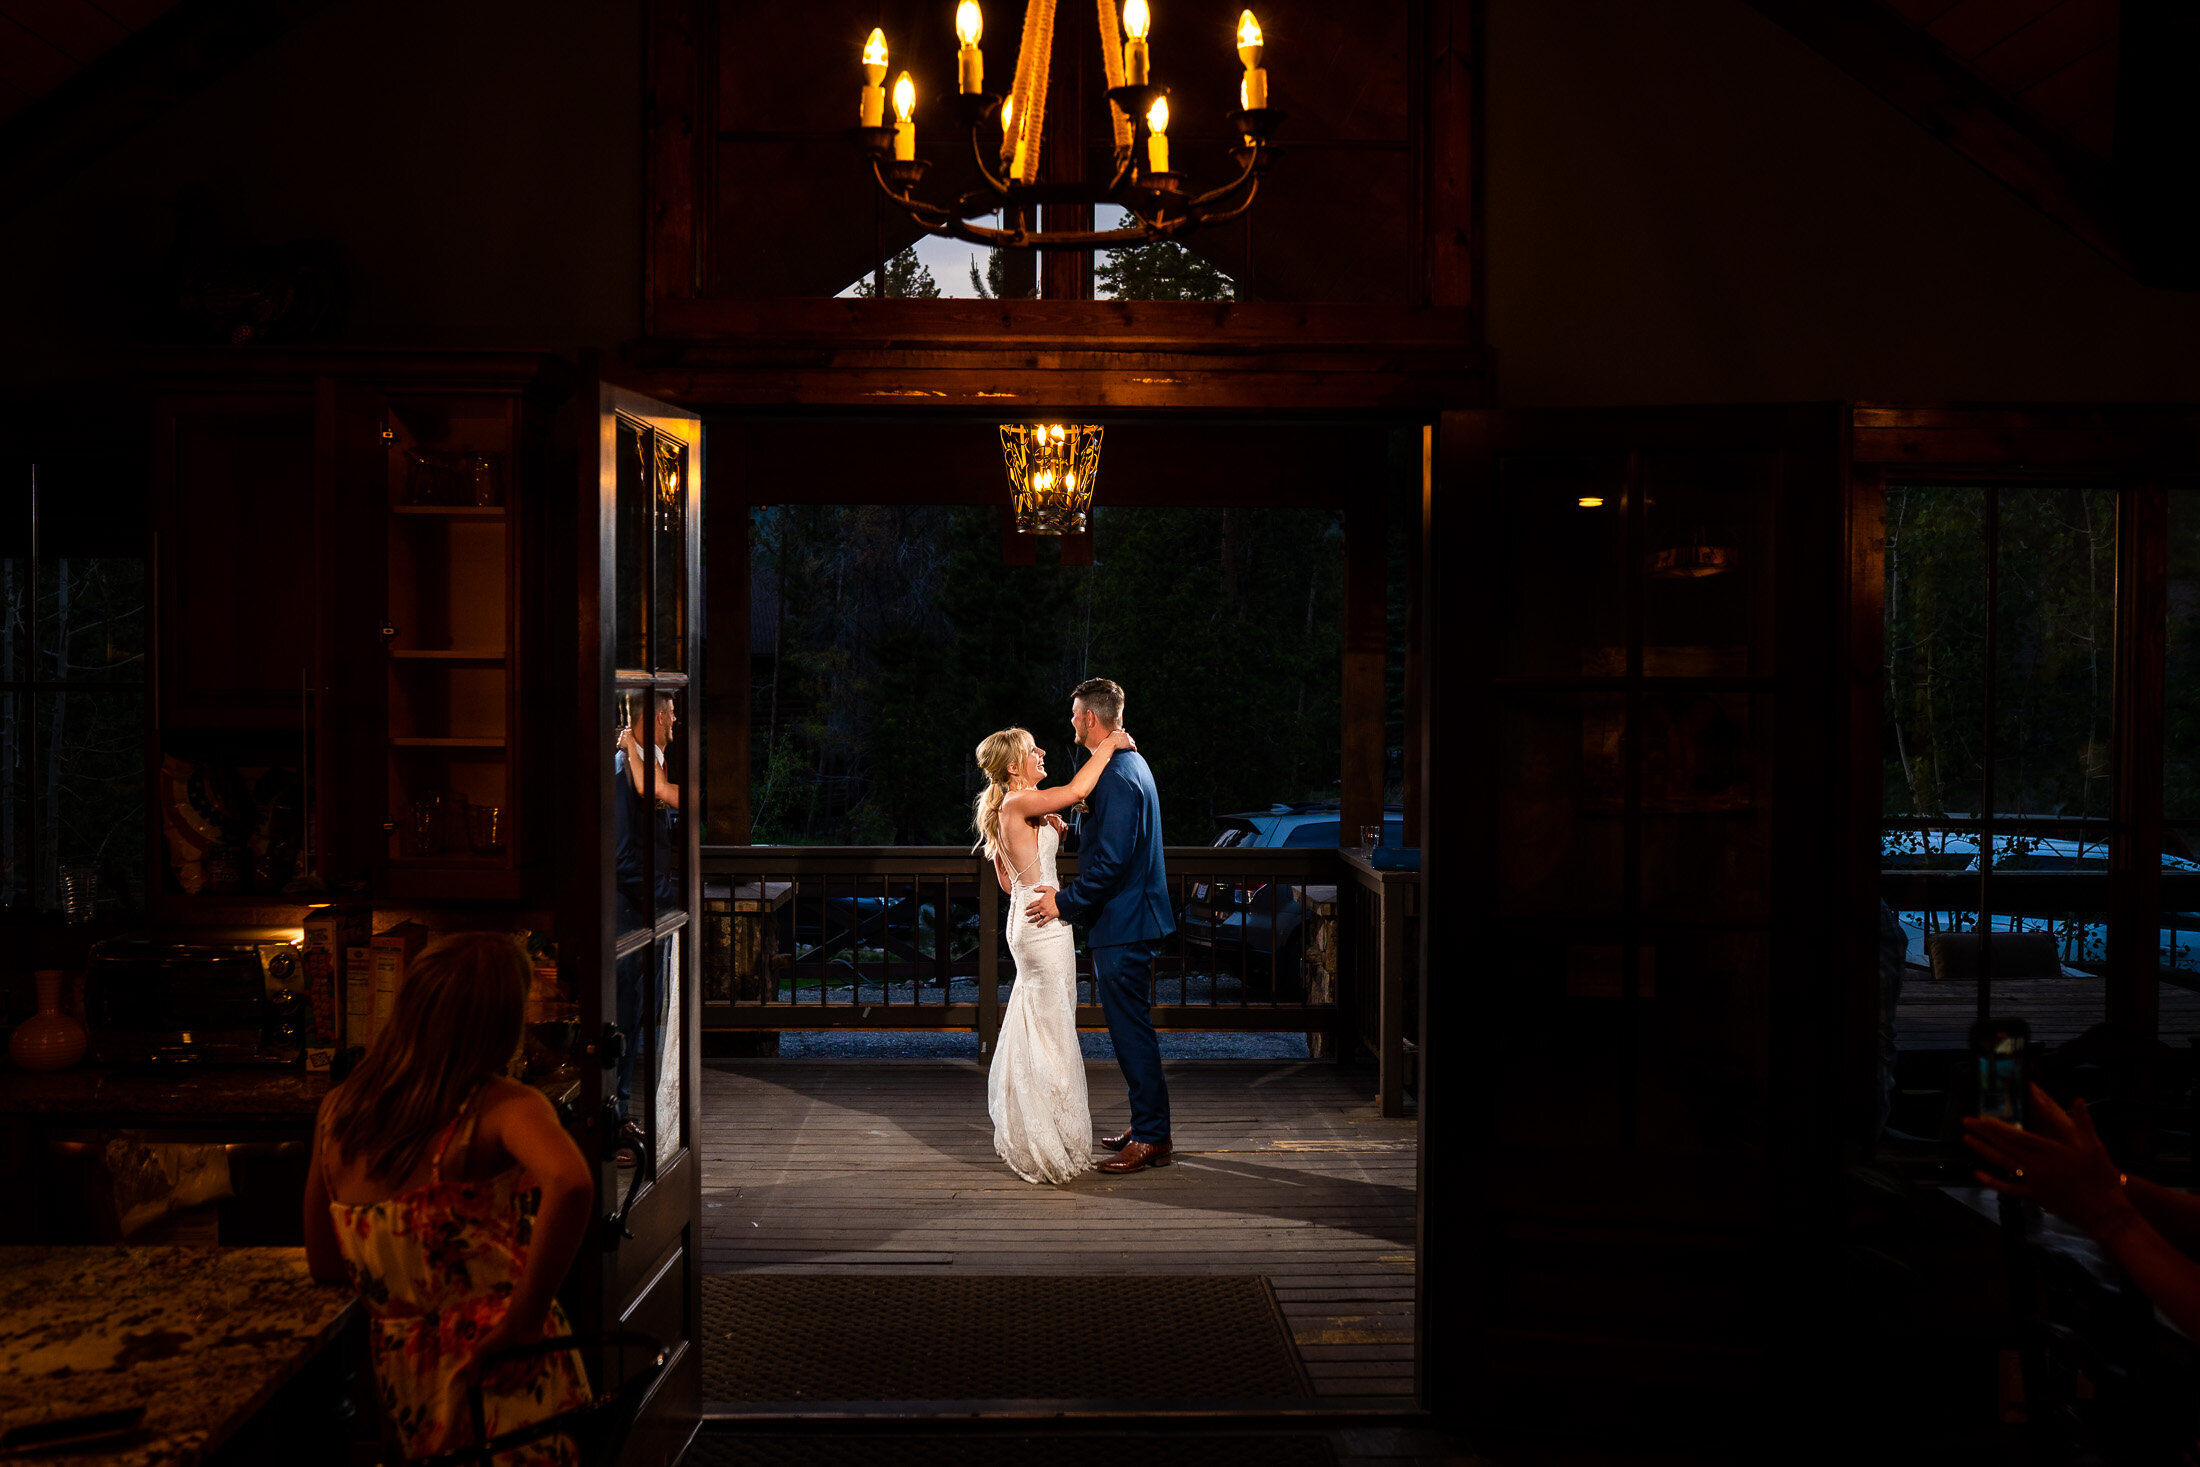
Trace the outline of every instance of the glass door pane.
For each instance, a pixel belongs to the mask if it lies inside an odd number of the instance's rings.
[[[623,670],[647,669],[649,662],[649,580],[651,545],[651,466],[653,432],[644,425],[622,416],[616,420],[616,490],[613,508],[614,526],[615,588],[613,612],[615,666]]]
[[[686,672],[687,613],[688,447],[673,436],[654,434],[653,583],[650,601],[651,640],[648,665],[655,671]]]

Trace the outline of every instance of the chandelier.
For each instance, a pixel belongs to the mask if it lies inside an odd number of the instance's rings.
[[[1116,0],[1096,0],[1115,145],[1113,175],[1105,182],[1038,183],[1057,0],[1028,0],[1013,87],[1005,97],[983,91],[982,20],[977,0],[961,0],[956,19],[959,82],[956,122],[969,130],[971,149],[983,185],[950,202],[929,202],[915,194],[930,164],[916,156],[915,87],[907,70],[893,84],[894,124],[885,123],[887,49],[883,30],[873,29],[861,56],[866,74],[856,138],[869,154],[881,193],[927,233],[1001,249],[1086,250],[1168,240],[1241,216],[1251,207],[1268,160],[1268,142],[1283,114],[1268,108],[1261,30],[1250,9],[1240,15],[1236,48],[1243,67],[1238,108],[1228,117],[1243,144],[1230,150],[1237,176],[1208,192],[1190,193],[1170,163],[1168,90],[1150,83],[1149,0],[1123,0],[1120,43]],[[1030,227],[1033,205],[1116,203],[1137,222],[1113,230],[1043,230]],[[970,222],[999,212],[1006,228]]]
[[[1017,531],[1026,534],[1073,534],[1087,531],[1104,429],[1099,425],[1005,424],[999,427],[1003,455],[1010,481]]]

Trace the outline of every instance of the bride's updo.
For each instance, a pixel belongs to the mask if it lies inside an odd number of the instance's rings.
[[[1008,792],[1008,782],[1014,770],[1029,756],[1035,745],[1031,734],[1020,727],[1010,727],[988,735],[976,748],[976,761],[987,779],[987,786],[976,798],[973,821],[979,845],[990,860],[997,855],[1000,847],[1000,810]]]

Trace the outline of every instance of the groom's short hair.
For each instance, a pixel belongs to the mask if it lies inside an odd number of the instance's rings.
[[[1100,719],[1106,725],[1115,726],[1121,723],[1125,701],[1123,689],[1114,681],[1103,678],[1093,678],[1081,683],[1073,692],[1073,700]]]

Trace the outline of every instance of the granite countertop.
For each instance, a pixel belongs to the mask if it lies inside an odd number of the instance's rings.
[[[160,1120],[205,1117],[227,1120],[256,1119],[309,1123],[330,1086],[327,1072],[310,1073],[294,1067],[197,1067],[164,1072],[145,1069],[84,1067],[38,1074],[14,1069],[0,1070],[0,1114],[95,1118],[105,1121],[136,1117]]]
[[[88,1446],[65,1456],[71,1467],[179,1467],[198,1462],[228,1438],[337,1335],[359,1304],[350,1287],[312,1282],[301,1248],[109,1247],[0,1247],[0,1431],[36,1422],[143,1405],[144,1429],[109,1445]]]

